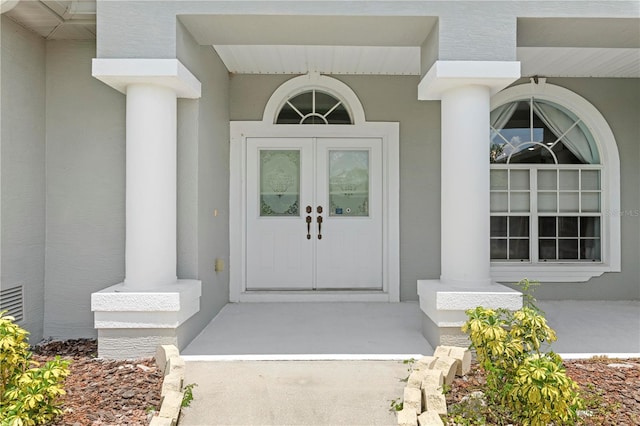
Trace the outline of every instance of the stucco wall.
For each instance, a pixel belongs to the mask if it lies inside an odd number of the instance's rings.
[[[603,17],[628,17],[630,12],[637,9],[637,2],[629,1],[517,1],[462,1],[450,2],[429,0],[406,2],[380,1],[368,1],[365,8],[360,1],[336,1],[322,0],[291,2],[263,1],[259,2],[206,0],[192,1],[111,0],[98,2],[98,56],[106,58],[151,57],[174,58],[180,42],[175,39],[176,16],[188,14],[291,15],[334,15],[361,16],[373,15],[420,16],[434,16],[440,18],[439,50],[440,58],[448,60],[470,59],[495,60],[514,60],[516,43],[516,17]],[[469,22],[468,15],[473,15],[474,19]]]
[[[367,121],[400,121],[400,192],[401,300],[417,300],[416,279],[438,279],[440,274],[440,102],[419,102],[416,94],[417,78],[406,77],[337,76],[355,91],[364,105]],[[621,210],[634,212],[640,209],[637,186],[640,180],[638,169],[640,130],[636,119],[640,115],[639,80],[623,79],[549,79],[550,83],[558,84],[576,92],[594,104],[606,118],[613,130],[619,146],[621,161]],[[536,294],[541,299],[640,299],[640,274],[638,256],[640,249],[640,217],[634,214],[622,216],[622,272],[605,274],[586,283],[546,283]],[[234,75],[231,79],[231,120],[260,120],[265,105],[272,92],[290,76],[262,76]]]
[[[546,283],[535,293],[539,299],[564,299],[611,300],[640,299],[640,264],[639,260],[640,246],[640,202],[638,190],[640,176],[638,159],[640,154],[640,126],[638,122],[640,115],[640,79],[597,79],[575,78],[551,79],[547,82],[562,86],[579,94],[595,106],[605,118],[612,130],[617,142],[620,158],[621,182],[620,207],[621,213],[621,235],[622,271],[618,273],[608,273],[584,283]]]
[[[400,123],[400,260],[401,300],[417,300],[416,279],[438,279],[440,274],[440,157],[440,104],[436,102],[421,102],[417,100],[418,77],[366,76],[337,76],[352,88],[363,103],[367,121],[391,121]],[[265,104],[274,90],[292,76],[262,76],[234,75],[231,79],[231,120],[261,120]]]
[[[17,25],[3,15],[1,23],[1,153],[1,270],[0,285],[3,290],[20,285],[24,285],[24,321],[20,324],[31,332],[30,340],[36,344],[43,336],[45,232],[45,42],[38,36]]]
[[[229,226],[228,211],[229,189],[229,74],[212,47],[196,45],[190,34],[178,22],[178,58],[202,83],[202,97],[197,100],[181,100],[178,105],[178,115],[182,121],[178,123],[178,182],[179,188],[178,201],[178,238],[179,242],[178,273],[180,278],[196,278],[202,281],[202,295],[200,301],[200,311],[179,329],[179,340],[181,344],[188,342],[203,329],[228,301],[229,287]],[[217,258],[224,260],[225,266],[223,271],[215,272],[214,265]]]
[[[46,297],[45,320],[45,336],[64,338],[95,336],[90,305],[91,293],[122,281],[124,276],[125,196],[125,96],[91,77],[91,61],[95,54],[95,42],[49,41],[47,45],[47,89],[46,110],[47,136],[46,169],[47,177],[46,206],[47,243],[45,293]]]

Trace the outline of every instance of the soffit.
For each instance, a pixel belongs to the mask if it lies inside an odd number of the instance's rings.
[[[517,58],[522,64],[522,76],[577,77],[601,77],[640,78],[640,18],[519,18],[517,36],[518,37]]]
[[[435,17],[395,16],[259,16],[251,15],[199,16],[187,15],[179,18],[199,44],[212,45],[230,72],[242,74],[303,74],[309,72],[334,74],[420,75],[420,46],[432,30],[436,22]]]
[[[33,31],[47,39],[68,40],[76,40],[95,39],[96,29],[96,0],[22,0],[13,8],[4,14],[21,25]]]
[[[178,18],[189,30],[199,44],[206,45],[309,45],[332,46],[420,46],[432,29],[436,21],[436,17],[394,16],[310,16],[290,15],[286,16],[250,15],[183,15]]]

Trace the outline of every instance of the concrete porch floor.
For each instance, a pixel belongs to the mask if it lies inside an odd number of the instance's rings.
[[[190,360],[236,359],[240,360],[285,359],[406,359],[415,355],[432,353],[433,349],[421,334],[421,312],[417,302],[398,303],[254,303],[226,305],[214,319],[182,352]],[[540,301],[539,305],[545,312],[550,326],[556,330],[559,340],[551,346],[556,352],[570,357],[589,356],[593,354],[640,354],[640,301]]]
[[[188,356],[196,356],[200,359],[406,359],[414,355],[429,353],[434,350],[421,334],[421,312],[417,302],[402,303],[254,303],[226,305],[217,316],[180,354]]]
[[[289,425],[397,425],[395,415],[389,412],[389,401],[401,399],[404,383],[399,380],[407,376],[407,366],[400,361],[419,354],[432,354],[433,349],[421,335],[421,313],[417,303],[408,302],[395,304],[373,303],[294,303],[228,304],[219,314],[182,353],[186,361],[185,383],[197,383],[194,393],[195,399],[190,407],[183,409],[180,424],[184,426],[242,425],[276,426]],[[547,301],[539,303],[559,338],[552,348],[566,358],[586,357],[601,354],[640,357],[640,302],[601,302]]]

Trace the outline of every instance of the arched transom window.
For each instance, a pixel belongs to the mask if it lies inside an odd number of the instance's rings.
[[[281,108],[277,116],[276,124],[354,124],[348,111],[343,102],[330,94],[320,90],[312,89],[298,94],[289,98]]]
[[[597,111],[583,99],[569,91],[551,85],[541,88],[535,85],[527,86],[532,90],[527,94],[526,87],[512,88],[515,94],[502,95],[506,99],[492,109],[489,148],[490,178],[490,247],[492,264],[506,268],[528,265],[534,269],[526,272],[530,278],[540,279],[546,275],[536,268],[553,265],[554,279],[563,281],[584,280],[608,270],[616,270],[620,255],[614,247],[619,244],[619,222],[608,213],[620,195],[614,177],[619,174],[617,152],[612,134],[602,131],[590,121],[589,114],[581,115],[575,111],[594,111],[593,115],[604,121]],[[593,268],[593,273],[574,279],[575,267],[586,264]],[[567,275],[558,274],[562,265],[568,265]],[[579,109],[582,104],[588,104],[589,108]],[[573,109],[572,99],[579,106]]]

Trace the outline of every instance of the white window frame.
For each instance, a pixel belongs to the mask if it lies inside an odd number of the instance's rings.
[[[539,263],[522,262],[491,262],[491,277],[498,282],[515,282],[525,277],[543,282],[584,282],[608,272],[621,272],[620,200],[620,161],[615,137],[604,117],[590,102],[573,92],[560,86],[546,83],[545,79],[540,79],[538,83],[523,84],[509,88],[493,96],[491,102],[491,110],[508,103],[533,97],[555,103],[572,112],[582,120],[594,137],[600,155],[601,165],[601,261],[596,264],[572,261],[565,262],[559,261]],[[538,235],[530,235],[530,245],[537,244]],[[559,163],[558,168],[566,166]]]

